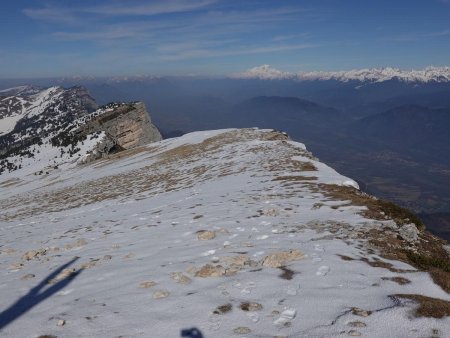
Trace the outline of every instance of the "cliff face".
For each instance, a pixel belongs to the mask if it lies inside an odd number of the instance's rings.
[[[162,136],[156,127],[152,123],[144,103],[140,102],[132,103],[114,103],[102,108],[98,110],[96,115],[89,120],[84,124],[80,125],[79,129],[74,132],[79,137],[86,137],[87,135],[101,133],[104,138],[93,149],[80,160],[80,163],[85,164],[106,156],[111,153],[130,149],[154,142],[162,140]]]
[[[89,121],[82,129],[85,133],[89,133],[103,131],[113,140],[116,145],[122,149],[129,149],[149,143],[159,141],[163,138],[156,127],[152,124],[144,103],[138,102],[126,104],[116,105],[112,110],[105,110],[105,112]]]

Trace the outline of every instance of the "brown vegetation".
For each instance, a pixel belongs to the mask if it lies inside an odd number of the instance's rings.
[[[422,295],[412,294],[398,294],[393,296],[398,298],[409,299],[414,301],[418,303],[418,306],[414,313],[416,317],[424,317],[441,318],[445,317],[450,316],[450,302],[444,300],[428,297]]]

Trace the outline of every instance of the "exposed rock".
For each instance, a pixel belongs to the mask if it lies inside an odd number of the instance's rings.
[[[81,266],[82,269],[89,269],[95,266],[99,263],[100,259],[95,259],[91,258],[89,262],[85,263],[84,262]]]
[[[222,266],[220,265],[216,265],[206,264],[199,270],[195,273],[195,276],[204,278],[207,277],[218,277],[222,276],[226,274],[226,269]]]
[[[295,261],[302,260],[305,256],[301,251],[297,250],[290,250],[290,251],[275,253],[265,257],[262,262],[262,265],[267,267],[278,268],[285,266],[290,262]]]
[[[419,232],[416,226],[412,223],[408,224],[406,224],[402,226],[399,230],[400,235],[407,241],[410,242],[414,242],[418,240],[418,236]]]
[[[203,230],[199,231],[197,236],[199,240],[210,240],[215,238],[216,237],[216,233],[213,231],[206,230]]]
[[[80,238],[73,244],[68,244],[64,245],[64,249],[69,250],[75,248],[79,248],[84,246],[87,245],[87,241],[85,239],[81,238]]]
[[[141,283],[140,283],[139,287],[142,288],[150,288],[156,285],[157,285],[157,283],[153,281],[146,281]]]
[[[22,263],[13,263],[9,265],[8,269],[11,270],[18,270],[23,268],[24,266],[24,264]]]
[[[270,209],[263,210],[262,214],[266,216],[269,216],[274,217],[279,215],[280,214],[278,210],[275,208],[268,208]]]
[[[88,156],[83,159],[82,163],[88,163],[104,156],[113,151],[130,149],[150,143],[162,140],[162,137],[158,130],[151,122],[149,115],[143,102],[134,102],[136,103],[117,104],[113,104],[105,109],[100,115],[92,119],[80,128],[79,135],[86,135],[101,131],[105,132],[106,138],[98,144],[95,150]]]
[[[237,334],[247,334],[251,332],[251,329],[247,327],[238,327],[234,329],[233,332]]]
[[[54,284],[64,279],[69,278],[76,274],[76,272],[77,272],[75,268],[66,268],[53,279],[48,280],[47,283],[50,284]]]
[[[366,317],[368,317],[372,312],[373,311],[369,311],[363,310],[359,308],[354,307],[354,308],[351,309],[353,314],[357,316]]]
[[[23,276],[22,275],[21,280],[28,280],[36,277],[35,276],[34,274],[27,274]]]
[[[362,327],[366,327],[366,324],[364,322],[358,321],[352,321],[354,322],[349,322],[348,325],[352,327],[356,327],[360,328]]]
[[[443,249],[449,254],[450,254],[450,245],[443,245]]]
[[[170,277],[178,283],[183,284],[188,284],[192,282],[192,281],[190,278],[183,274],[179,272],[172,272],[171,274],[170,272]]]
[[[258,262],[251,260],[248,256],[244,254],[239,254],[241,255],[233,256],[229,256],[221,258],[220,261],[225,264],[229,266],[230,269],[236,269],[237,267],[238,271],[246,266],[254,267],[258,266]]]
[[[66,322],[64,319],[62,319],[57,322],[57,326],[64,326]]]
[[[42,248],[41,249],[28,251],[22,256],[22,260],[24,260],[28,261],[36,259],[40,259],[40,257],[46,255],[48,249]]]
[[[258,311],[262,309],[263,308],[261,304],[254,302],[244,302],[240,304],[240,309],[244,311]]]
[[[170,292],[166,290],[158,290],[153,293],[153,298],[156,299],[160,299],[168,297],[170,294]]]

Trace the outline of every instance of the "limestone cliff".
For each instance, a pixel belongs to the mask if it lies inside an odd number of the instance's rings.
[[[79,163],[88,163],[114,152],[131,149],[145,144],[162,140],[162,136],[156,127],[152,124],[144,103],[140,102],[134,102],[132,103],[113,103],[99,109],[93,118],[79,128],[76,138],[82,137],[83,138],[91,134],[98,133],[102,133],[103,137],[87,155]]]
[[[118,104],[111,104],[100,114],[91,120],[82,128],[82,132],[88,134],[95,132],[104,131],[114,142],[120,149],[129,149],[152,142],[159,141],[163,138],[156,127],[152,124],[144,103],[140,102],[134,103]]]

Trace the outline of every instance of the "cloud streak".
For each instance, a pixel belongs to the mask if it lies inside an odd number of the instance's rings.
[[[280,52],[304,49],[314,48],[319,47],[319,45],[307,44],[299,44],[295,45],[276,45],[266,46],[260,47],[260,46],[237,48],[226,50],[198,49],[185,50],[181,50],[172,54],[160,55],[160,60],[171,61],[185,60],[187,59],[204,58],[245,55],[258,54],[263,54]]]
[[[176,13],[193,11],[204,8],[216,2],[216,0],[196,0],[192,1],[182,0],[174,0],[170,1],[153,1],[147,4],[138,3],[130,4],[131,3],[118,2],[106,5],[94,7],[89,7],[83,10],[86,12],[103,15],[118,16],[122,15],[129,16],[150,16],[162,14]]]
[[[172,14],[186,12],[190,12],[203,9],[217,2],[217,0],[171,0],[169,1],[153,1],[147,4],[142,4],[142,2],[120,2],[116,1],[103,5],[98,6],[76,7],[68,8],[47,6],[43,8],[38,8],[34,9],[30,8],[22,10],[24,14],[32,19],[51,22],[57,22],[74,23],[86,19],[83,15],[90,14],[106,17],[111,16],[152,16],[164,14]]]

